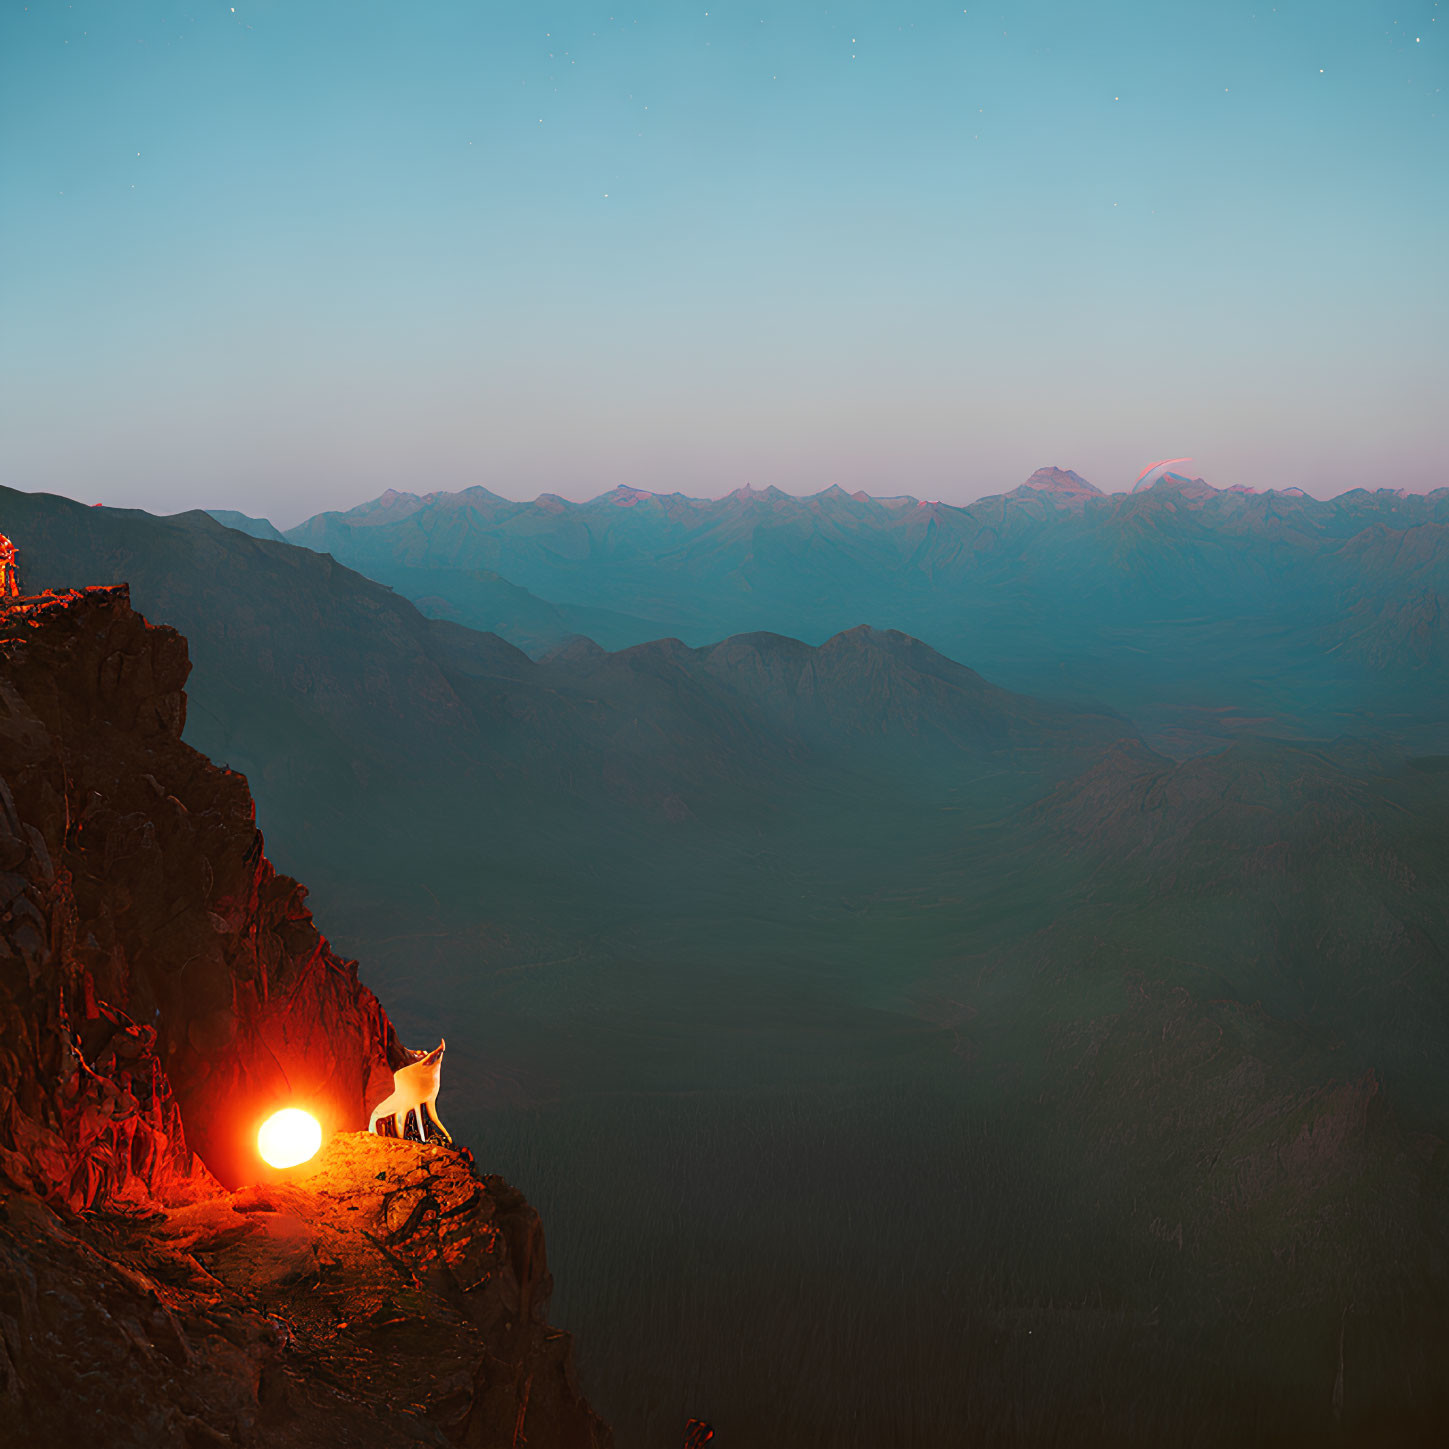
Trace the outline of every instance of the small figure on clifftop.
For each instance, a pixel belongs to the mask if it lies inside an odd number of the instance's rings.
[[[445,1142],[451,1145],[451,1136],[438,1118],[436,1104],[440,1081],[441,1061],[446,1046],[444,1040],[433,1052],[410,1052],[412,1062],[394,1072],[394,1092],[372,1110],[368,1131],[377,1133],[380,1121],[392,1120],[395,1135],[403,1138],[406,1128],[406,1117],[410,1113],[415,1117],[420,1141],[428,1140],[423,1117],[424,1112]]]
[[[19,595],[17,550],[14,543],[7,537],[0,533],[0,598],[15,598]]]

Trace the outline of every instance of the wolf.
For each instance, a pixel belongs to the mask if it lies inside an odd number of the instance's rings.
[[[379,1120],[391,1116],[397,1137],[404,1137],[407,1113],[412,1112],[417,1123],[420,1140],[427,1141],[427,1134],[422,1114],[424,1110],[446,1144],[452,1145],[452,1137],[438,1117],[435,1106],[440,1084],[441,1061],[446,1045],[445,1040],[440,1040],[440,1046],[430,1053],[412,1052],[413,1062],[394,1071],[394,1092],[372,1110],[368,1131],[376,1133]]]

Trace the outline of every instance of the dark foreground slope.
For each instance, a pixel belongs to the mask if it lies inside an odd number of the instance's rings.
[[[355,1136],[405,1058],[381,1005],[315,931],[298,883],[275,874],[264,855],[245,781],[184,746],[186,641],[132,613],[124,587],[7,602],[0,616],[0,1023],[0,1377],[5,1397],[5,1441],[47,1445],[268,1445],[457,1443],[599,1445],[609,1438],[573,1386],[569,1341],[544,1321],[549,1284],[537,1214],[499,1178],[475,1179],[467,1153]],[[333,1140],[314,1178],[279,1182],[255,1156],[256,1127],[279,1105],[310,1107]]]

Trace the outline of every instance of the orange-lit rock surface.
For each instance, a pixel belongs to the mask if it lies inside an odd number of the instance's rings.
[[[315,929],[299,883],[276,874],[264,854],[246,781],[183,744],[187,644],[175,631],[146,624],[121,586],[18,599],[0,608],[0,1444],[63,1446],[346,1445],[603,1446],[611,1441],[574,1386],[569,1336],[547,1328],[549,1284],[538,1217],[500,1178],[477,1178],[469,1153],[359,1133],[405,1058],[383,1008]],[[282,1105],[302,1105],[320,1119],[329,1143],[311,1163],[282,1174],[263,1166],[255,1147],[259,1122]]]
[[[358,1133],[338,1136],[312,1162],[268,1183],[146,1216],[59,1217],[29,1193],[0,1195],[0,1327],[9,1361],[2,1364],[8,1431],[36,1446],[330,1445],[606,1446],[612,1439],[583,1401],[572,1374],[570,1337],[547,1327],[544,1311],[549,1285],[539,1219],[520,1194],[497,1177],[478,1179],[466,1152]]]

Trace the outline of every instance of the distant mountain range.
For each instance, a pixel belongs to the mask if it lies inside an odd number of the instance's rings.
[[[611,653],[579,635],[535,660],[498,636],[422,615],[400,595],[318,553],[223,525],[201,511],[166,518],[0,489],[0,517],[21,551],[27,589],[66,586],[70,581],[129,582],[137,610],[186,632],[194,664],[188,741],[249,775],[276,852],[307,867],[311,881],[333,879],[354,846],[361,855],[347,869],[375,869],[365,842],[381,796],[395,802],[421,795],[432,803],[409,849],[445,857],[488,819],[494,832],[522,828],[512,809],[531,821],[581,819],[597,834],[596,812],[611,803],[653,821],[695,816],[721,798],[760,797],[792,780],[826,778],[845,760],[898,788],[902,775],[1009,767],[1026,789],[1069,772],[1110,742],[1137,736],[1132,724],[1107,710],[1043,702],[1005,690],[899,632],[857,626],[817,647],[763,632],[696,649],[666,638]],[[399,839],[415,833],[400,805],[390,827]]]
[[[412,598],[424,612],[495,632],[536,654],[580,632],[613,649],[670,633],[695,646],[762,629],[817,643],[859,623],[900,630],[1022,692],[1104,703],[1134,717],[1160,747],[1179,753],[1218,746],[1270,719],[1281,732],[1307,736],[1391,725],[1427,748],[1449,727],[1441,676],[1449,657],[1449,488],[1423,494],[1357,489],[1327,502],[1290,490],[1223,489],[1168,471],[1131,493],[1105,495],[1071,470],[1044,467],[1014,491],[961,507],[903,497],[878,499],[833,488],[806,498],[746,487],[715,501],[617,488],[583,504],[548,496],[512,503],[481,488],[419,495],[392,491],[347,512],[321,514],[288,531],[288,540],[330,555]],[[1372,695],[1375,724],[1361,714]]]

